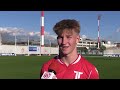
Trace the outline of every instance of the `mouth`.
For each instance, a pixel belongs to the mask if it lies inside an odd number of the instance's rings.
[[[61,49],[64,50],[65,50],[69,48],[69,46],[62,46]]]

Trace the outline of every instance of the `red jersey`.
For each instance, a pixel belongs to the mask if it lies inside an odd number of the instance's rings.
[[[80,55],[78,55],[77,59],[72,63],[67,66],[66,65],[65,63],[60,60],[57,56],[53,58],[47,62],[43,64],[40,74],[42,77],[42,74],[45,72],[43,71],[48,71],[49,68],[54,70],[56,73],[57,80],[58,79],[99,79],[99,75],[98,71],[94,65],[90,63],[90,62]]]

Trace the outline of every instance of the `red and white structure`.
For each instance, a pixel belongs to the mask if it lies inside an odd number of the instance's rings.
[[[99,35],[100,29],[100,21],[101,15],[98,15],[98,49],[100,49],[99,45],[100,47],[100,33]]]
[[[44,11],[41,11],[41,47],[44,47]]]

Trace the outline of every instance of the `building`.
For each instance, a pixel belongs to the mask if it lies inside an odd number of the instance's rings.
[[[80,40],[78,44],[77,43],[77,47],[86,47],[88,49],[91,47],[95,47],[97,43],[97,41],[95,40],[93,40],[85,38],[80,38]]]
[[[98,41],[96,40],[94,40],[86,38],[80,38],[80,40],[78,44],[77,43],[77,47],[86,47],[88,49],[91,47],[95,47],[97,45]],[[115,43],[112,44],[110,41],[102,40],[100,41],[102,45],[104,45],[106,48],[115,47],[119,45]]]

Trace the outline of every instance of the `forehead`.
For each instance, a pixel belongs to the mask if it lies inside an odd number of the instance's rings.
[[[75,34],[75,31],[72,29],[64,29],[61,34],[61,35],[66,34],[67,35],[71,35]]]

